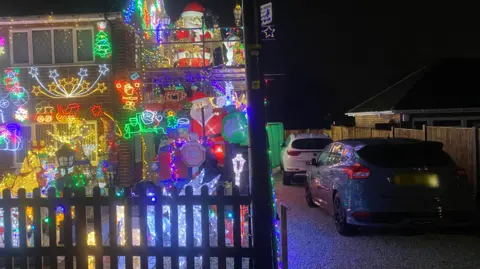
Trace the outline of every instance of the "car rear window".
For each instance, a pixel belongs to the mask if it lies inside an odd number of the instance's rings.
[[[375,166],[387,168],[403,168],[421,166],[442,166],[449,165],[452,161],[450,157],[446,152],[442,150],[442,146],[437,144],[421,143],[416,143],[414,144],[396,144],[368,145],[357,152],[358,156],[365,161]]]
[[[323,149],[331,143],[332,143],[332,140],[328,139],[316,138],[318,139],[313,138],[309,138],[307,139],[298,139],[293,141],[292,144],[292,148],[298,149],[319,150]]]

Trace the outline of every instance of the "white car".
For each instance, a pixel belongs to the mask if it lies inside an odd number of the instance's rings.
[[[296,134],[298,135],[291,134],[282,145],[281,160],[281,169],[284,185],[290,185],[293,178],[300,178],[305,181],[307,166],[307,162],[311,161],[311,159],[316,157],[326,146],[333,142],[331,138],[323,134]]]

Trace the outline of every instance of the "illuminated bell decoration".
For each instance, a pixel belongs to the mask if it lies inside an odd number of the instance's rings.
[[[225,140],[231,143],[238,144],[245,144],[248,140],[248,125],[247,121],[246,114],[242,112],[234,112],[229,114],[223,119],[222,124],[222,135]]]
[[[240,4],[236,4],[236,5],[233,12],[234,14],[235,22],[236,26],[240,26],[241,24],[242,12],[242,8]]]
[[[187,166],[190,167],[197,167],[199,166],[205,161],[206,157],[206,149],[200,144],[196,141],[192,141],[183,145],[180,149],[182,155],[182,159]]]

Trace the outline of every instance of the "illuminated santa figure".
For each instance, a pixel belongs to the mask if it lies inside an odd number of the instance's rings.
[[[184,45],[177,45],[177,48],[174,59],[179,67],[196,67],[209,66],[211,62],[212,56],[210,48],[204,48],[202,44],[192,44],[190,43],[212,40],[213,34],[211,31],[203,29],[203,19],[205,8],[197,2],[194,2],[187,5],[176,24],[177,28],[181,28],[184,30],[178,30],[176,34],[177,40],[186,44]]]
[[[214,110],[209,98],[202,92],[196,91],[190,100],[192,103],[192,107],[190,113],[192,119],[191,124],[191,131],[198,134],[199,138],[203,136],[202,108],[203,108],[203,118],[205,126],[205,135],[216,143],[224,141],[221,135],[222,127],[222,123],[223,115],[215,115]]]

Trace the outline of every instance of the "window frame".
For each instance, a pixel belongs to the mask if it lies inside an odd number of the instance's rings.
[[[53,65],[66,66],[74,64],[88,64],[95,63],[96,59],[94,51],[95,37],[95,30],[93,26],[83,26],[79,27],[38,27],[26,29],[13,29],[9,31],[9,44],[10,62],[11,66],[29,66],[33,65],[38,66],[49,66]],[[50,38],[52,58],[52,64],[34,64],[33,59],[33,44],[32,31],[50,31]],[[72,41],[73,63],[56,63],[55,58],[55,42],[54,35],[55,30],[72,30]],[[92,34],[92,61],[79,61],[77,51],[78,47],[77,38],[77,31],[81,31],[84,30],[90,30]],[[29,63],[22,63],[18,64],[14,62],[13,53],[14,55],[13,37],[12,39],[14,33],[21,33],[27,33],[28,47],[28,51]]]
[[[57,125],[60,124],[64,124],[66,123],[58,122],[53,122],[49,123],[33,123],[23,124],[20,126],[30,126],[30,130],[31,134],[30,135],[31,141],[21,141],[25,144],[22,145],[25,147],[30,147],[30,142],[32,141],[36,141],[37,139],[37,135],[36,130],[37,126],[48,125],[52,125],[55,134],[57,131]],[[98,141],[99,137],[98,132],[98,121],[94,120],[86,120],[85,122],[88,126],[88,124],[92,124],[94,125],[95,135],[95,139],[97,142],[97,148],[98,146]],[[19,168],[21,167],[23,160],[22,161],[22,162],[17,162],[17,151],[14,151],[12,168]],[[92,166],[98,166],[99,158],[97,153],[95,160],[95,161],[90,160]],[[30,148],[26,149],[30,151]]]

